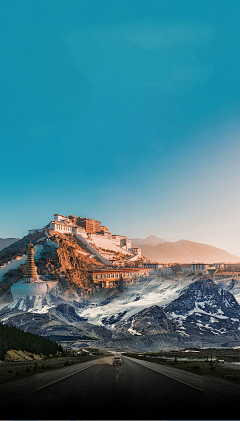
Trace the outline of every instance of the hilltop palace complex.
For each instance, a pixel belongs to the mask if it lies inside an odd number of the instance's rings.
[[[126,236],[118,235],[112,235],[106,226],[101,226],[100,221],[87,218],[76,217],[72,215],[65,217],[56,213],[49,226],[50,230],[66,235],[71,234],[84,244],[88,253],[82,253],[89,256],[96,256],[106,266],[103,268],[90,270],[88,274],[92,277],[97,292],[104,288],[111,288],[116,286],[121,278],[126,284],[130,284],[141,278],[147,276],[156,269],[156,264],[146,262],[138,267],[132,267],[136,261],[137,263],[142,256],[140,247],[132,247],[131,242]],[[34,261],[34,252],[38,252],[42,246],[41,244],[34,246],[30,242],[26,255],[18,257],[2,267],[0,271],[6,272],[7,266],[15,268],[26,262],[24,278],[12,285],[11,290],[14,300],[20,297],[46,294],[58,290],[58,282],[40,280]],[[38,231],[44,231],[43,228],[38,230],[29,230],[29,234],[33,234]],[[116,256],[123,256],[117,259]]]
[[[50,222],[50,229],[58,232],[63,234],[67,234],[71,233],[82,241],[101,249],[120,253],[128,256],[133,258],[129,261],[133,261],[138,260],[141,256],[141,249],[137,247],[132,247],[131,242],[132,241],[125,236],[119,235],[112,235],[109,230],[106,226],[101,226],[101,222],[93,219],[87,218],[76,217],[72,215],[65,217],[56,213],[54,216],[54,220]]]
[[[86,245],[89,251],[90,251],[100,259],[104,264],[108,266],[108,269],[94,270],[90,272],[97,289],[104,288],[115,287],[121,276],[125,283],[130,283],[137,278],[143,276],[149,276],[149,271],[153,271],[158,268],[158,264],[145,263],[141,268],[115,268],[121,264],[116,258],[116,254],[120,254],[125,260],[127,266],[137,261],[142,257],[141,248],[136,247],[132,247],[131,242],[126,236],[111,234],[106,226],[102,226],[100,221],[87,218],[76,217],[72,215],[67,217],[57,214],[54,215],[54,220],[50,222],[50,229],[65,234],[72,234]],[[116,266],[114,268],[110,266]]]

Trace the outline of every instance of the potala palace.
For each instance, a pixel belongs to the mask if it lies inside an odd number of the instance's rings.
[[[88,246],[92,246],[95,253],[97,249],[101,249],[101,257],[104,257],[104,250],[122,254],[128,257],[128,261],[137,261],[141,256],[141,249],[137,247],[132,247],[131,240],[124,236],[116,234],[112,235],[107,227],[101,225],[100,221],[87,218],[76,217],[72,215],[65,217],[55,213],[54,218],[50,223],[50,229],[63,234],[72,234]],[[110,259],[106,259],[102,263],[111,264]]]

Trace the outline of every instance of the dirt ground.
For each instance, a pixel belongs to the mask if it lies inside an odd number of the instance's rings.
[[[53,357],[40,360],[39,359],[24,361],[12,361],[0,362],[0,384],[17,380],[23,379],[37,373],[40,373],[45,371],[58,369],[74,364],[87,361],[98,358],[101,358],[104,354],[108,355],[110,354],[98,350],[98,353],[91,355],[86,354],[79,356]]]

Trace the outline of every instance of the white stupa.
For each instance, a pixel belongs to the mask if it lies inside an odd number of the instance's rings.
[[[48,284],[39,279],[41,278],[37,275],[37,271],[34,260],[34,252],[32,243],[28,244],[27,257],[27,261],[24,276],[24,278],[11,286],[11,292],[14,300],[15,300],[21,297],[41,295],[47,294],[48,290]]]

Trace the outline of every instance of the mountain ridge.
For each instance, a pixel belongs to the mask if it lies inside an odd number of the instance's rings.
[[[143,254],[149,259],[157,261],[160,263],[185,263],[192,262],[196,260],[197,262],[212,263],[228,262],[237,263],[240,261],[240,257],[233,255],[222,249],[206,244],[183,239],[173,242],[168,241],[152,246],[143,239],[139,239],[141,240],[138,244],[136,240],[135,245],[141,247]]]
[[[168,242],[166,240],[158,237],[154,235],[150,235],[144,239],[138,238],[133,238],[132,237],[131,242],[133,246],[137,246],[141,248],[140,244],[143,245],[155,246],[159,244],[164,244],[162,243]]]

